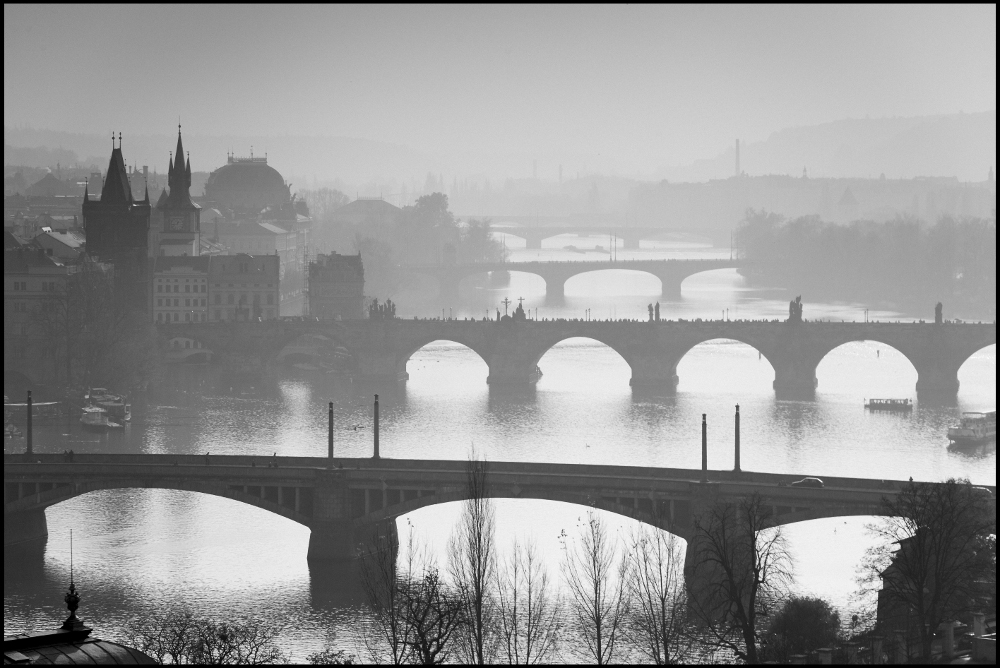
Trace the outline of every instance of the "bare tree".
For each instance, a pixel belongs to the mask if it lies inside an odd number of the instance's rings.
[[[363,640],[373,662],[380,663],[387,661],[395,665],[406,663],[410,650],[409,628],[406,618],[406,601],[408,585],[418,560],[412,530],[409,534],[404,568],[402,574],[397,566],[398,538],[395,532],[375,532],[372,542],[363,548],[360,561],[362,586],[372,615],[372,625],[363,635]]]
[[[688,569],[691,609],[702,624],[711,645],[730,651],[743,661],[753,664],[759,662],[759,642],[762,620],[784,596],[792,579],[792,561],[781,528],[772,526],[770,508],[764,505],[759,494],[755,493],[735,503],[726,502],[713,505],[695,521],[696,563]]]
[[[433,665],[445,663],[450,657],[454,644],[452,640],[453,636],[462,626],[463,606],[461,597],[450,590],[441,580],[437,568],[431,567],[423,573],[421,577],[407,584],[406,593],[406,616],[412,661],[425,665]]]
[[[460,639],[465,662],[481,665],[492,662],[496,654],[496,603],[492,588],[496,580],[495,512],[493,501],[490,497],[487,461],[478,459],[474,451],[470,456],[467,466],[466,495],[458,526],[449,543],[449,566],[451,577],[463,605],[465,617]]]
[[[646,661],[658,665],[685,663],[692,658],[693,639],[688,630],[687,599],[683,574],[683,549],[674,535],[647,525],[641,525],[632,536],[627,555],[630,562],[628,585],[632,606],[629,625],[629,639]]]
[[[601,665],[613,663],[623,657],[621,643],[630,606],[628,586],[628,560],[620,556],[617,544],[613,542],[599,515],[591,510],[577,540],[567,545],[561,570],[569,591],[569,606],[574,633],[581,642],[578,654]]]
[[[211,619],[195,617],[191,611],[180,610],[163,613],[153,612],[127,622],[124,630],[130,644],[153,657],[160,663],[215,665],[263,665],[287,662],[287,658],[274,641],[282,629],[255,619],[245,619],[221,622]]]
[[[899,619],[893,619],[895,611],[902,610],[900,617],[908,617],[918,632],[923,659],[929,658],[934,634],[941,623],[954,620],[972,610],[984,608],[991,594],[995,596],[996,577],[995,512],[990,490],[972,486],[968,480],[950,479],[943,483],[910,483],[895,498],[883,498],[881,519],[867,527],[878,542],[866,554],[860,571],[859,584],[870,597],[878,596],[878,619],[885,626],[899,626]]]
[[[497,597],[497,616],[500,635],[500,655],[510,665],[533,665],[545,663],[550,659],[555,649],[559,627],[559,602],[551,596],[547,574],[537,556],[534,543],[523,546],[515,541],[511,555],[498,570],[496,587]]]

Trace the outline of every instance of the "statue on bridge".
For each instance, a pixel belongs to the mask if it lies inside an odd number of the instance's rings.
[[[388,298],[385,303],[380,305],[376,297],[369,306],[369,319],[395,319],[395,304]]]
[[[789,313],[788,322],[793,323],[802,323],[802,312],[803,308],[801,300],[801,296],[797,296],[794,300],[789,302]]]
[[[654,308],[652,304],[648,304],[649,323],[654,321]]]
[[[941,302],[938,302],[935,307],[935,321],[934,319],[935,324],[943,324],[943,306]]]
[[[660,304],[658,301],[655,303],[654,310],[654,318],[656,322],[660,322]]]

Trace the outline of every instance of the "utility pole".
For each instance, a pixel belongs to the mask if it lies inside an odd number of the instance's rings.
[[[373,459],[377,460],[380,458],[379,447],[379,405],[378,394],[374,394],[374,450]]]

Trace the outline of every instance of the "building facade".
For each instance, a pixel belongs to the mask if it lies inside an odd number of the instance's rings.
[[[328,255],[320,254],[309,266],[308,287],[309,315],[327,319],[360,319],[364,317],[364,271],[361,255],[343,255],[332,253]]]
[[[208,320],[209,257],[179,257],[161,256],[153,259],[153,286],[151,310],[153,322],[160,324],[187,322],[202,322]]]
[[[208,264],[208,317],[209,321],[246,321],[260,319],[274,319],[280,315],[280,258],[276,255],[253,255],[241,253],[234,255],[210,256]]]

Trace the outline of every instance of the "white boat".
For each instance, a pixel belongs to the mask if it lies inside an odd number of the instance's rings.
[[[948,429],[948,438],[954,445],[971,445],[983,443],[995,439],[996,435],[996,411],[988,412],[963,412],[960,425]]]

